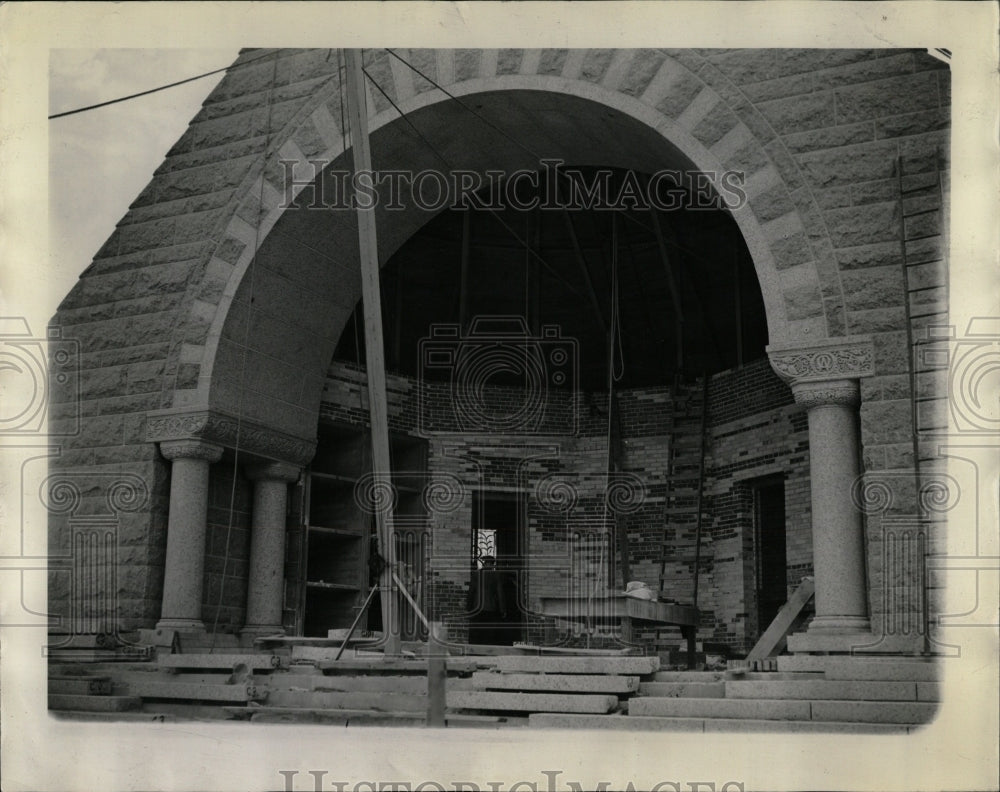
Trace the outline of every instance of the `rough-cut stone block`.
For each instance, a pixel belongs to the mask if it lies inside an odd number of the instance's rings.
[[[637,51],[632,59],[629,67],[618,86],[619,92],[632,96],[641,96],[659,70],[665,59],[662,54],[654,50],[643,49]],[[545,53],[554,52],[565,52],[558,50],[546,50]],[[539,73],[543,73],[540,67]]]
[[[825,659],[824,669],[826,680],[893,680],[923,682],[932,682],[938,679],[941,669],[938,663],[911,658],[892,658],[876,659],[831,657]]]
[[[457,691],[448,693],[446,697],[448,707],[452,709],[473,709],[542,712],[595,713],[608,713],[618,705],[617,696],[607,695],[577,695],[571,694]]]
[[[875,118],[883,118],[911,112],[931,109],[938,107],[937,79],[933,71],[891,78],[836,90],[837,104],[837,120],[843,123]]]
[[[807,178],[814,186],[829,187],[889,178],[894,175],[897,149],[895,141],[878,141],[828,150],[812,152],[798,156],[799,165]]]
[[[827,210],[825,214],[829,228],[830,237],[836,247],[850,247],[866,245],[898,239],[900,230],[898,213],[898,204],[894,202],[884,202],[857,207]]]
[[[827,92],[757,103],[757,108],[779,133],[795,133],[813,129],[829,127],[834,124],[834,98],[832,93]]]
[[[844,271],[840,276],[847,308],[851,310],[859,310],[881,308],[902,305],[904,296],[902,279],[902,268],[889,266],[883,267]]]

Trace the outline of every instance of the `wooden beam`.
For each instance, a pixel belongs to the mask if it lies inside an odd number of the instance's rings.
[[[747,661],[757,660],[777,655],[784,649],[788,634],[801,611],[813,596],[815,588],[814,578],[805,576],[792,596],[779,611],[772,622],[746,657]]]
[[[359,206],[357,210],[360,254],[360,261],[370,413],[373,472],[377,479],[384,479],[387,484],[391,474],[388,429],[386,385],[379,277],[379,266],[374,206],[363,208]],[[379,587],[383,593],[381,600],[385,655],[400,655],[399,617],[394,595],[393,573],[396,563],[392,509],[375,509],[375,519],[379,548],[385,564],[380,574]],[[358,49],[345,50],[347,73],[347,97],[355,172],[372,170],[362,52]]]

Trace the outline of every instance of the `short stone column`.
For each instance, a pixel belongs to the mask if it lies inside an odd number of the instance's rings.
[[[254,483],[250,561],[245,625],[241,632],[247,634],[274,634],[282,631],[282,614],[287,493],[288,484],[298,478],[300,468],[285,463],[275,462],[248,466],[245,473]]]
[[[166,553],[161,618],[157,624],[157,629],[205,630],[201,617],[208,501],[209,465],[219,460],[224,452],[222,447],[199,440],[186,440],[160,441],[160,452],[172,463]]]
[[[866,633],[870,628],[867,610],[863,517],[852,497],[852,490],[860,474],[859,383],[855,380],[802,383],[793,386],[794,399],[808,410],[813,551],[815,584],[815,616],[807,633],[811,636]]]
[[[810,457],[810,476],[815,616],[808,631],[788,636],[787,647],[792,652],[846,653],[871,642],[866,574],[863,515],[854,500],[853,489],[862,471],[860,420],[860,380],[875,375],[874,347],[867,336],[833,338],[804,347],[768,346],[769,359],[775,372],[790,385],[796,402],[807,410]]]

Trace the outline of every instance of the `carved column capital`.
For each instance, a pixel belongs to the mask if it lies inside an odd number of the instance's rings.
[[[874,351],[871,341],[866,337],[834,339],[807,347],[785,348],[768,347],[768,355],[773,370],[785,381],[794,386],[801,383],[855,380],[875,374]]]
[[[239,447],[240,451],[256,456],[301,466],[309,462],[315,453],[316,441],[295,437],[245,418],[239,419],[216,410],[199,408],[171,408],[148,412],[146,418],[146,439],[163,445],[164,441],[185,440],[201,440],[224,447]]]
[[[290,483],[297,480],[301,470],[299,466],[278,462],[250,463],[243,468],[248,479],[255,481],[276,481]]]
[[[860,402],[860,389],[857,380],[836,380],[817,382],[802,382],[793,384],[792,389],[795,402],[803,406],[808,410],[820,406],[843,406],[856,407]]]
[[[162,455],[167,459],[172,461],[178,459],[198,459],[207,461],[211,463],[217,462],[221,459],[223,452],[223,447],[201,440],[195,439],[161,441],[159,445]]]

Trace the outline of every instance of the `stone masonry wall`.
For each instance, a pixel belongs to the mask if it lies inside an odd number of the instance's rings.
[[[767,248],[775,266],[765,274],[785,313],[774,329],[793,341],[870,334],[876,349],[876,375],[864,383],[861,415],[866,475],[899,473],[895,511],[916,513],[915,494],[906,484],[910,416],[900,245],[903,232],[929,260],[912,272],[919,284],[932,287],[920,297],[925,307],[945,308],[944,211],[948,190],[950,76],[947,66],[921,50],[551,50],[467,51],[399,50],[427,75],[449,87],[474,79],[481,90],[502,90],[511,85],[556,92],[571,89],[596,101],[612,94],[620,105],[676,125],[714,162],[747,173],[748,208],[761,236],[750,243]],[[54,384],[50,393],[51,432],[65,439],[52,469],[81,479],[84,492],[100,487],[99,475],[134,472],[144,480],[151,497],[122,520],[117,542],[121,564],[113,619],[122,626],[151,626],[158,616],[169,467],[144,435],[147,411],[207,400],[209,337],[227,303],[223,299],[259,239],[257,217],[272,211],[284,171],[277,160],[338,155],[343,139],[338,127],[336,62],[323,50],[246,51],[218,85],[60,307],[51,324],[80,349],[80,392]],[[405,104],[434,88],[374,49],[366,66],[394,100]],[[300,426],[314,407],[303,394],[293,410],[277,410],[260,394],[214,391],[211,398],[245,403],[279,423],[292,414]],[[321,382],[325,362],[310,362],[313,344],[284,345],[289,368],[310,382]],[[900,222],[899,165],[905,187],[928,185],[919,202],[936,211],[904,224]],[[887,597],[880,567],[869,565],[873,609],[912,608],[913,599]],[[62,584],[52,583],[49,609],[58,616],[82,606]],[[69,543],[67,519],[54,513],[48,531],[52,548]],[[906,572],[891,588],[919,586],[917,569]],[[375,114],[394,112],[378,91],[371,91]],[[266,337],[250,337],[252,354],[269,348]],[[941,383],[930,381],[925,386],[937,394]]]

